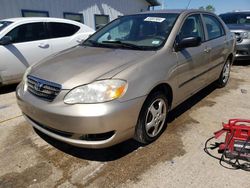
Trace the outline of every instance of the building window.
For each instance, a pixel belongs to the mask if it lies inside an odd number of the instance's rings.
[[[67,19],[76,21],[82,23],[84,23],[83,15],[79,13],[73,13],[65,12],[64,14],[64,18]]]
[[[43,11],[29,10],[22,10],[22,16],[25,17],[49,17],[49,12],[47,11]]]
[[[101,28],[107,24],[108,22],[109,24],[109,16],[107,15],[95,15],[95,26],[96,30],[100,29]]]

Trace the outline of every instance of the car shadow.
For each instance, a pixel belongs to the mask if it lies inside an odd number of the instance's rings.
[[[203,99],[206,97],[215,90],[217,89],[217,87],[215,83],[213,83],[211,84],[194,95],[189,98],[185,101],[179,105],[171,111],[170,112],[168,116],[168,123],[170,123],[178,117],[180,116],[188,110],[194,106],[198,103]]]
[[[78,158],[94,161],[102,161],[100,162],[111,161],[116,160],[125,156],[141,147],[146,146],[144,145],[139,143],[132,139],[129,140],[108,148],[102,149],[89,149],[76,147],[62,142],[50,137],[39,131],[35,129],[38,135],[48,143],[56,148],[61,151]],[[217,88],[215,84],[211,84],[178,106],[170,112],[167,120],[169,124],[170,123],[175,119],[180,116],[196,104],[207,96]]]
[[[11,85],[1,86],[0,89],[0,95],[3,94],[5,94],[10,93],[15,91],[18,84],[13,84]]]
[[[37,134],[48,143],[53,146],[59,150],[64,152],[75,157],[87,160],[104,162],[116,160],[123,157],[137,149],[141,146],[143,146],[141,144],[132,139],[126,141],[111,147],[102,149],[93,149],[76,147],[62,142],[48,136],[36,129],[34,129]]]

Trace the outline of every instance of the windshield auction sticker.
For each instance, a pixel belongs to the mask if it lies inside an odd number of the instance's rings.
[[[152,40],[152,44],[157,45],[161,42],[159,41],[154,40],[153,42]]]
[[[166,18],[154,17],[148,17],[143,20],[145,21],[152,22],[156,22],[160,23],[164,21],[165,19]]]

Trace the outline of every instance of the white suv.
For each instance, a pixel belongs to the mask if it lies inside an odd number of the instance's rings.
[[[0,85],[5,85],[13,83],[17,83],[21,80],[22,76],[26,69],[28,67],[32,64],[36,63],[49,56],[53,54],[77,45],[85,40],[89,36],[94,33],[94,30],[87,26],[83,24],[73,21],[64,19],[50,18],[14,18],[10,19],[0,20]]]

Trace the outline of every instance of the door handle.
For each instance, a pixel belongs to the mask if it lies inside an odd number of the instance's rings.
[[[40,43],[38,46],[38,47],[43,48],[48,48],[49,46],[49,44],[45,43]]]
[[[212,50],[211,49],[210,47],[206,47],[204,50],[204,52],[208,53]]]

